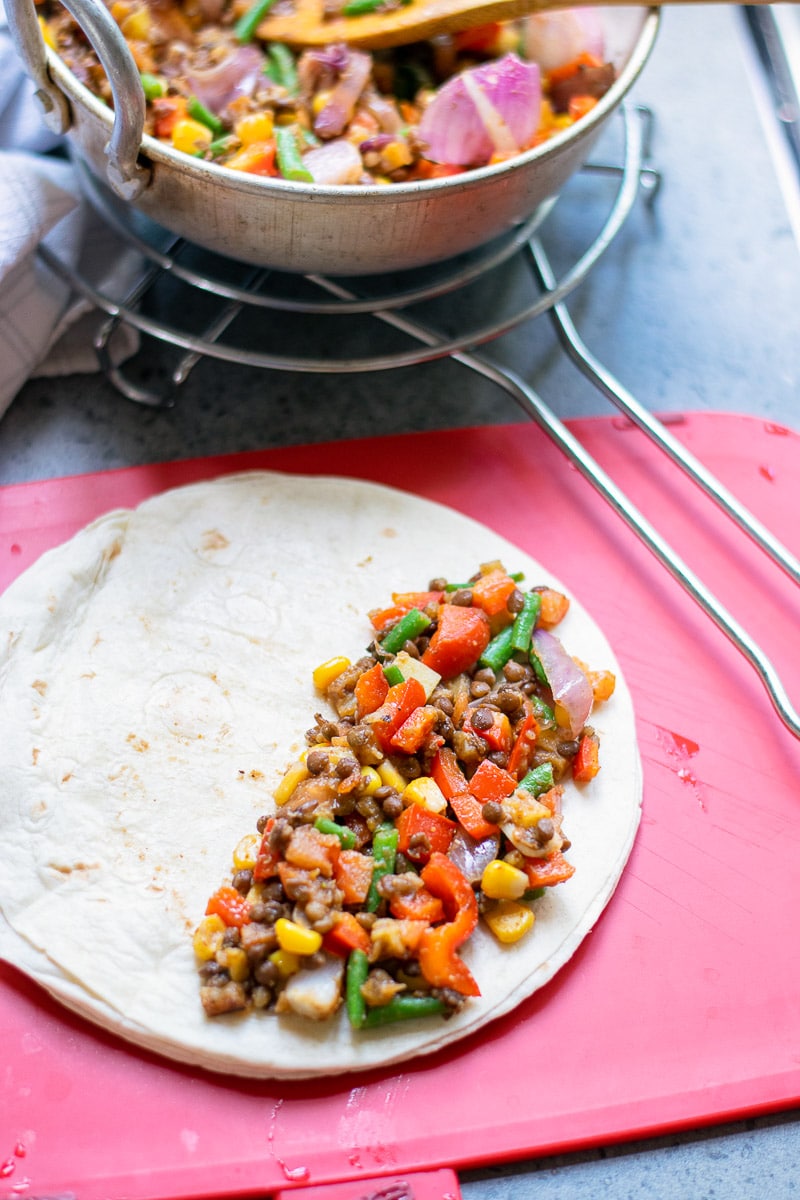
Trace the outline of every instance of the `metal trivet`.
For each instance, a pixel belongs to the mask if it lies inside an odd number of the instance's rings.
[[[783,724],[800,739],[800,718],[771,662],[751,636],[706,587],[539,396],[518,374],[473,351],[547,312],[564,350],[579,370],[721,508],[723,512],[796,583],[800,583],[800,563],[687,449],[614,378],[581,341],[564,300],[583,280],[620,231],[642,192],[652,201],[661,178],[649,160],[650,113],[645,107],[623,107],[624,147],[621,164],[590,164],[583,169],[617,178],[617,192],[601,232],[559,281],[555,275],[538,232],[556,201],[547,202],[518,230],[483,250],[414,275],[412,286],[401,279],[343,281],[316,275],[295,277],[234,263],[203,252],[197,264],[197,248],[167,233],[112,197],[83,170],[89,198],[127,250],[141,255],[141,272],[135,285],[119,300],[99,289],[80,270],[63,263],[46,245],[38,248],[42,261],[106,316],[94,341],[101,365],[110,380],[125,397],[152,406],[167,406],[194,366],[205,356],[263,369],[344,374],[397,368],[449,357],[499,386],[531,417],[755,668]],[[259,341],[270,331],[275,314],[312,321],[312,344],[320,344],[320,320],[346,317],[369,317],[415,342],[412,349],[353,357],[290,355],[255,350],[240,330],[255,313]],[[517,255],[524,261],[537,296],[507,316],[449,338],[408,315],[409,309],[479,282]],[[161,396],[130,381],[111,361],[108,342],[121,323],[185,351],[172,374],[169,390]],[[207,296],[213,305],[202,333],[190,332],[150,312],[159,289],[175,281]],[[182,309],[171,305],[170,318]]]

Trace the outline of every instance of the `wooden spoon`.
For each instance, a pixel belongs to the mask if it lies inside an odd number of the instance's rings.
[[[283,0],[278,0],[275,13],[271,13],[258,25],[257,34],[262,40],[285,42],[296,47],[325,45],[340,42],[367,49],[377,49],[429,39],[433,37],[495,22],[511,20],[534,12],[565,7],[565,0],[413,0],[389,11],[325,18],[325,0],[296,0],[283,11]],[[595,5],[598,0],[578,0],[580,4]],[[623,0],[634,4],[638,0]],[[576,0],[568,0],[573,6]]]

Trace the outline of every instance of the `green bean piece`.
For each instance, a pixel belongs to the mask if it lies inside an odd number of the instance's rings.
[[[151,101],[164,95],[166,91],[166,87],[163,81],[158,76],[145,72],[139,75],[146,100]]]
[[[530,888],[526,889],[520,899],[525,902],[530,902],[541,898],[546,893],[546,888],[542,886],[543,887]]]
[[[397,995],[386,1005],[368,1008],[362,1026],[363,1028],[372,1029],[395,1022],[444,1014],[445,1004],[435,996],[411,996]]]
[[[236,24],[234,28],[234,36],[239,43],[246,43],[252,41],[259,25],[272,6],[275,0],[255,0],[255,2],[243,15]]]
[[[354,831],[346,826],[340,825],[335,821],[322,817],[315,819],[315,827],[320,833],[336,836],[339,840],[343,849],[350,849],[354,848],[356,840]]]
[[[527,654],[530,648],[532,634],[541,610],[541,595],[537,592],[526,592],[523,598],[523,607],[516,617],[512,627],[512,643],[513,651]]]
[[[532,695],[530,698],[538,722],[541,727],[552,727],[556,725],[554,709],[538,696]]]
[[[445,592],[450,593],[463,590],[470,590],[473,585],[471,581],[466,582],[454,583],[447,583],[445,586]]]
[[[344,16],[358,16],[374,12],[382,7],[386,0],[348,0],[341,10]]]
[[[418,608],[412,608],[402,617],[381,642],[382,649],[390,653],[396,653],[402,649],[407,640],[412,640],[421,634],[431,623],[430,618]]]
[[[512,656],[513,652],[512,638],[514,625],[507,626],[489,642],[484,652],[479,659],[480,666],[491,669],[495,674],[499,673]]]
[[[273,81],[283,86],[290,95],[296,95],[298,91],[298,79],[294,56],[287,46],[280,43],[270,43],[267,49],[269,64],[269,74]]]
[[[382,669],[385,677],[390,686],[394,686],[403,682],[404,678],[403,674],[400,668],[395,665],[389,664]]]
[[[187,103],[187,111],[190,117],[206,126],[217,136],[221,135],[224,127],[222,121],[205,106],[196,96],[191,96]]]
[[[509,577],[515,582],[519,582],[524,581],[525,576],[523,572],[519,571],[519,572],[510,573]]]
[[[551,763],[546,762],[529,770],[517,786],[537,797],[551,789],[554,785],[553,767]]]
[[[366,912],[376,912],[381,902],[381,897],[377,889],[377,883],[383,876],[393,873],[395,864],[399,834],[393,823],[385,822],[377,827],[373,835],[372,851],[374,863],[372,878],[366,901]]]
[[[206,149],[205,153],[209,154],[213,157],[218,157],[229,152],[236,145],[238,145],[238,141],[233,135],[227,135],[212,141]]]
[[[539,681],[546,686],[548,686],[548,680],[542,664],[538,656],[532,647],[529,654],[529,660]]]
[[[366,1005],[360,987],[366,982],[369,970],[369,961],[365,952],[355,948],[349,955],[346,968],[345,985],[345,1000],[347,1013],[350,1024],[355,1029],[363,1027],[366,1017]]]
[[[290,126],[280,126],[275,129],[277,164],[283,178],[294,181],[307,182],[313,182],[313,177],[303,164],[294,129]]]

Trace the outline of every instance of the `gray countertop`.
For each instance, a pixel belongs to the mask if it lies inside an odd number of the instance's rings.
[[[618,239],[569,303],[588,345],[646,407],[659,413],[710,409],[754,414],[797,427],[800,258],[752,90],[740,11],[726,6],[683,5],[665,10],[659,41],[632,97],[654,111],[653,157],[664,178],[654,206],[639,203]],[[192,456],[387,433],[519,420],[521,415],[507,395],[455,362],[445,360],[389,372],[330,376],[268,372],[217,362],[202,362],[179,391],[173,409],[151,410],[123,400],[101,374],[34,380],[26,385],[0,424],[0,484]],[[800,1155],[800,1117],[790,1113],[703,1132],[677,1134],[648,1142],[462,1174],[463,1195],[470,1200],[493,1200],[536,1193],[540,1200],[568,1197],[788,1196],[797,1194],[796,1162]],[[560,354],[546,318],[495,342],[486,353],[523,374],[562,417],[606,412],[607,404]],[[545,227],[545,242],[557,267],[568,266],[600,226],[607,210],[607,185],[581,177],[570,184]],[[459,310],[459,320],[476,321],[490,306],[513,304],[528,280],[511,265]],[[157,380],[169,356],[164,347],[147,343],[138,368]],[[614,128],[594,157],[616,153],[619,131]],[[434,311],[444,325],[456,318],[448,305]]]

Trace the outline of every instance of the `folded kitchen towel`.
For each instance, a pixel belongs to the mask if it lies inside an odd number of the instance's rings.
[[[58,375],[98,370],[98,362],[91,341],[97,318],[82,320],[92,307],[46,267],[35,252],[43,240],[64,264],[74,268],[85,252],[102,265],[108,282],[129,279],[135,270],[134,258],[114,250],[95,213],[81,196],[74,169],[69,162],[50,153],[60,140],[45,129],[33,88],[12,46],[0,0],[0,417],[26,381],[34,375]],[[114,358],[119,362],[136,350],[136,332],[123,325],[114,341]]]

